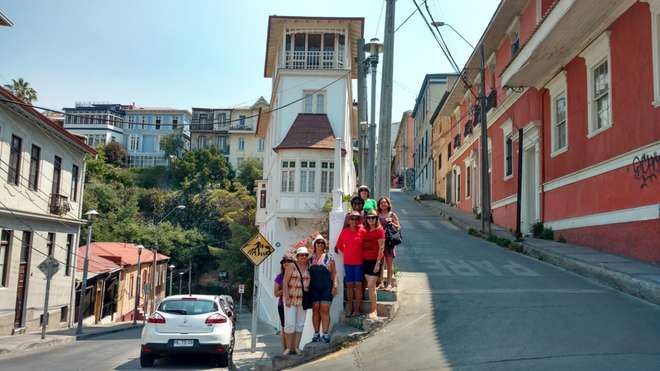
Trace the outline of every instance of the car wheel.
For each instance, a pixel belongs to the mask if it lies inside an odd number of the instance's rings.
[[[229,361],[230,359],[229,354],[223,354],[225,355],[217,356],[216,361],[217,365],[220,367],[224,368],[229,367]]]
[[[147,355],[141,352],[140,357],[140,366],[143,368],[153,367],[155,361],[155,357],[151,355]]]

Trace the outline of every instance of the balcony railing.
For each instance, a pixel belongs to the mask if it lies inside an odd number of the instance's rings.
[[[252,131],[255,129],[250,125],[233,125],[229,127],[229,130],[236,131]]]
[[[205,119],[197,120],[193,119],[190,126],[190,131],[226,131],[230,128],[228,123],[217,120],[211,120]]]
[[[327,51],[291,51],[289,50],[285,52],[285,57],[284,68],[289,69],[340,69],[345,68],[345,64],[343,52]]]
[[[49,209],[51,214],[62,215],[67,214],[72,209],[67,197],[59,194],[51,194]]]

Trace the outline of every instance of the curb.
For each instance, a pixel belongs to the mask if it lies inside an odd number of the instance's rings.
[[[75,339],[78,340],[83,340],[96,337],[105,335],[129,330],[137,328],[142,328],[144,324],[136,324],[134,325],[130,325],[125,327],[109,329],[104,331],[100,331],[89,333],[84,333],[80,335],[76,335]]]
[[[575,259],[558,254],[554,254],[536,247],[528,242],[523,240],[520,244],[522,245],[522,249],[519,253],[529,256],[541,261],[557,266],[606,286],[654,304],[660,305],[660,285],[639,279],[624,273],[608,270],[600,266],[585,263]],[[456,221],[441,210],[435,209],[445,219],[461,230],[468,232],[472,228]],[[508,249],[515,252],[518,251]]]

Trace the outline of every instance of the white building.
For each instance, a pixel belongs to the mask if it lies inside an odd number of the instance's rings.
[[[80,138],[72,134],[34,109],[0,101],[0,228],[1,232],[0,253],[0,334],[5,335],[38,328],[42,319],[45,295],[46,274],[38,267],[49,255],[59,262],[59,266],[51,281],[49,303],[49,328],[65,327],[73,317],[73,289],[75,266],[75,252],[78,245],[80,226],[86,222],[81,219],[85,168],[84,155],[96,152]],[[4,99],[17,100],[8,90],[0,87],[0,96]]]
[[[262,115],[256,135],[265,138],[266,151],[264,155],[264,180],[257,182],[257,224],[260,231],[276,248],[275,253],[259,266],[259,318],[278,327],[278,317],[272,287],[274,278],[279,272],[279,260],[294,243],[307,237],[313,232],[325,230],[328,213],[321,210],[337,188],[348,194],[355,189],[356,176],[353,164],[352,138],[357,135],[357,123],[352,114],[352,79],[357,77],[357,67],[354,63],[357,51],[357,40],[363,36],[363,18],[338,18],[270,16],[265,69],[265,77],[272,78],[271,115]],[[338,232],[331,227],[331,247]],[[335,151],[336,138],[341,138],[341,150]],[[336,297],[342,298],[343,289]],[[341,308],[341,298],[337,305]]]
[[[268,108],[268,102],[261,96],[252,106],[238,107],[231,108],[231,122],[228,128],[229,146],[229,161],[233,169],[237,170],[243,160],[251,158],[255,158],[263,161],[265,149],[265,139],[257,137],[256,130],[260,108],[265,112]]]

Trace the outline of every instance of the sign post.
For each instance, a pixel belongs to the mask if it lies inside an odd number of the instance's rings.
[[[243,253],[254,265],[252,314],[251,327],[251,351],[253,354],[256,350],[257,325],[258,311],[257,299],[258,297],[258,265],[260,264],[274,252],[274,249],[270,243],[266,240],[264,236],[258,233],[240,249]]]
[[[243,284],[239,284],[238,288],[239,298],[239,313],[242,313],[242,303],[243,295],[245,291],[245,285]]]
[[[38,267],[46,276],[46,286],[43,315],[41,335],[41,339],[45,339],[46,330],[48,325],[49,319],[49,310],[48,312],[49,301],[50,285],[52,276],[56,273],[59,267],[59,263],[51,256],[48,256]]]

